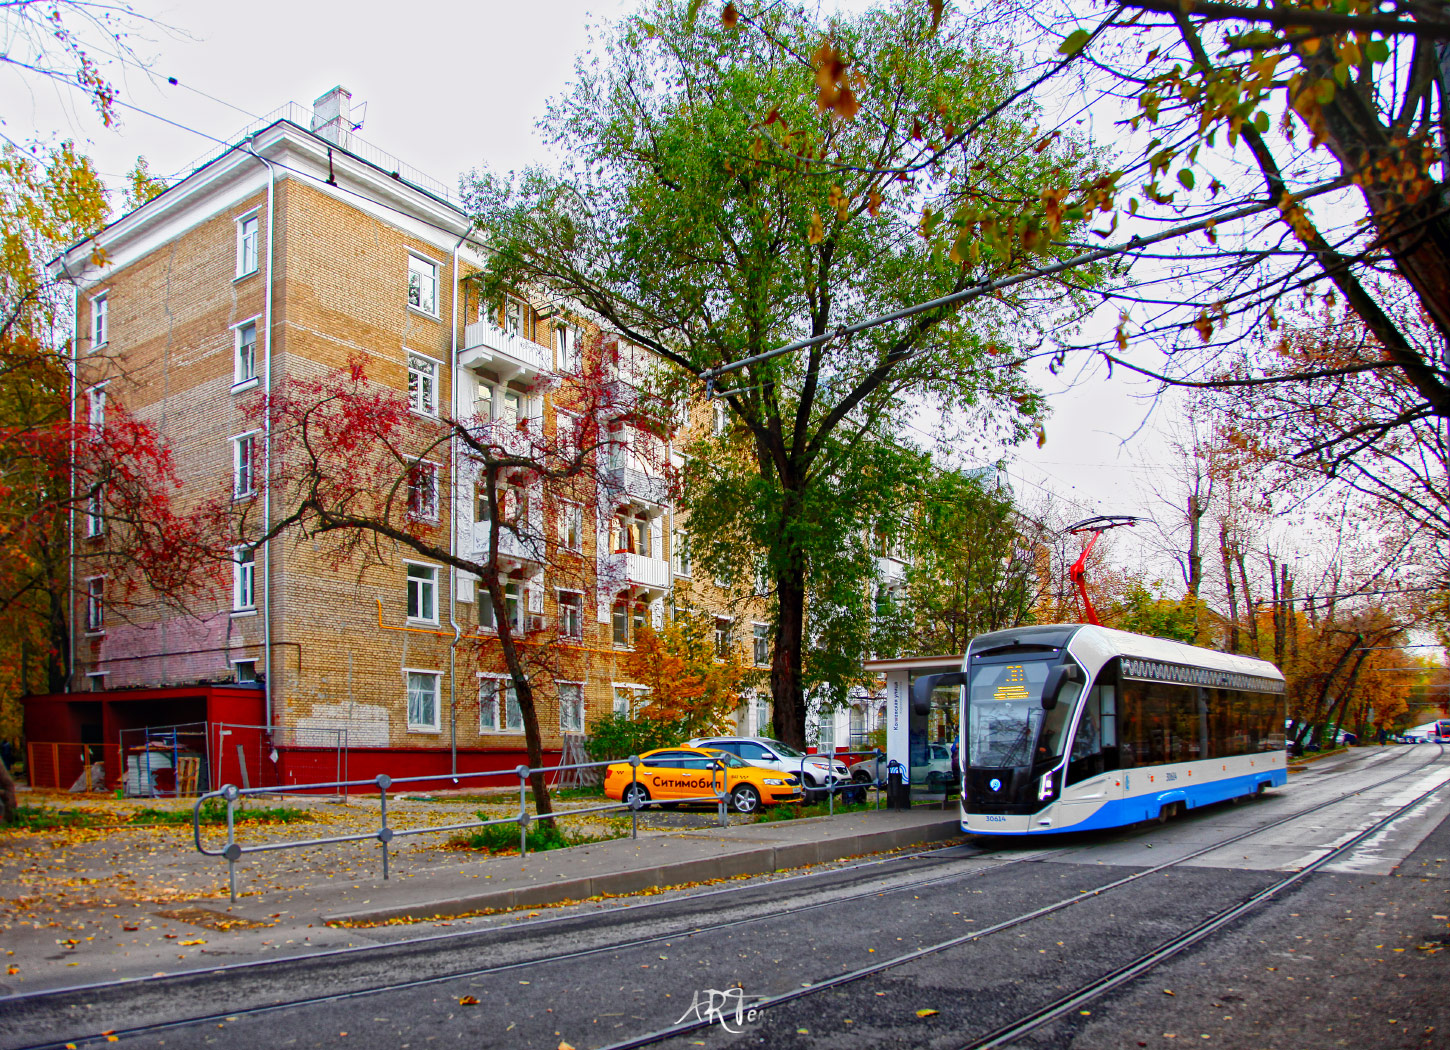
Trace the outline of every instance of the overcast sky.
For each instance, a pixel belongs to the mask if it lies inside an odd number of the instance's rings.
[[[139,1],[136,10],[161,24],[136,30],[129,40],[152,73],[111,63],[104,72],[120,89],[123,106],[119,128],[103,130],[80,91],[36,82],[8,65],[0,66],[0,107],[5,135],[20,143],[74,137],[116,186],[139,154],[163,177],[183,173],[216,143],[290,100],[306,105],[336,84],[351,90],[361,137],[452,186],[461,172],[481,164],[504,170],[551,160],[533,127],[546,102],[565,88],[577,57],[588,46],[589,28],[633,8],[631,0],[535,0],[531,3],[472,2],[323,4],[312,0],[255,0],[245,6]],[[1163,513],[1153,496],[1161,466],[1171,458],[1157,430],[1162,411],[1142,427],[1151,410],[1143,389],[1097,368],[1071,382],[1041,373],[1054,410],[1043,449],[1021,448],[1009,473],[1026,493],[1042,486],[1089,513]]]

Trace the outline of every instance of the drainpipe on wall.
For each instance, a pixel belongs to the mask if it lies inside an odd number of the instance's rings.
[[[271,522],[271,480],[272,422],[271,418],[272,374],[275,195],[276,170],[272,163],[255,151],[255,133],[248,151],[266,167],[269,174],[267,193],[267,269],[264,296],[264,328],[266,332],[263,383],[264,412],[263,493],[263,535],[267,536]],[[269,536],[263,543],[263,621],[265,726],[270,739],[274,719],[272,649],[271,554],[272,542]]]
[[[454,632],[454,639],[450,646],[449,659],[450,705],[450,775],[457,776],[457,720],[456,655],[462,632],[462,628],[456,619],[456,600],[458,585],[458,569],[450,566],[449,622]],[[471,230],[467,227],[452,250],[451,328],[450,385],[452,393],[450,415],[456,418],[460,391],[458,368],[459,343],[458,326],[459,318],[458,301],[461,282],[458,275],[459,249]],[[457,556],[458,459],[459,449],[456,434],[450,435],[450,552]]]

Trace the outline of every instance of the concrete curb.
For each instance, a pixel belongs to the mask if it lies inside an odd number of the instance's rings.
[[[607,894],[618,895],[717,878],[761,874],[904,847],[962,837],[958,819],[952,818],[925,825],[869,832],[830,840],[757,847],[725,852],[716,857],[700,858],[541,884],[409,903],[324,914],[324,923],[370,923],[396,919],[445,918],[487,909],[502,911],[541,906]]]

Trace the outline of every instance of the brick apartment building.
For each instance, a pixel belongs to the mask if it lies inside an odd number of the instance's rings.
[[[487,417],[545,429],[555,426],[554,392],[577,364],[586,322],[512,299],[500,311],[481,305],[465,278],[484,261],[468,215],[447,188],[359,139],[349,116],[349,94],[338,87],[307,108],[291,105],[200,163],[192,173],[53,262],[52,273],[76,288],[78,412],[102,419],[109,398],[157,428],[173,449],[186,500],[210,498],[225,487],[236,500],[265,500],[270,438],[246,404],[289,380],[326,376],[363,354],[370,379],[408,392],[415,412]],[[81,514],[76,525],[77,562],[70,693],[26,700],[27,739],[104,746],[110,784],[123,776],[125,742],[144,726],[204,726],[209,782],[294,783],[348,777],[511,768],[523,759],[522,727],[491,632],[491,613],[466,575],[398,548],[382,565],[337,563],[314,544],[283,537],[236,559],[230,595],[183,615],[152,606],[117,615],[108,606],[106,578],[87,578],[85,549],[106,542],[104,522]],[[732,605],[712,581],[695,580],[656,462],[619,463],[620,483],[579,514],[577,543],[612,588],[591,598],[565,591],[523,544],[506,550],[520,625],[557,632],[574,672],[538,697],[545,746],[552,755],[602,713],[626,708],[639,689],[620,669],[634,630],[646,616],[658,622],[671,602],[718,611],[718,642],[738,647],[748,663],[768,663],[770,635],[758,602]],[[438,524],[460,551],[480,543],[471,500],[459,498]],[[756,700],[740,711],[740,729],[754,732],[768,719],[768,705]],[[79,754],[52,773],[60,787],[81,767]],[[454,624],[484,655],[462,660]]]

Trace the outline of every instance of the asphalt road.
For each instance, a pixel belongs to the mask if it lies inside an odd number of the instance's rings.
[[[1426,762],[1435,752],[1422,748],[1373,752],[1334,771],[1297,777],[1294,786],[1260,802],[1200,810],[1167,825],[1018,845],[983,844],[776,885],[755,882],[728,893],[523,924],[501,924],[423,943],[380,941],[372,953],[280,963],[0,1006],[0,1046],[27,1046],[58,1037],[98,1045],[241,1048],[302,1047],[603,1047],[666,1028],[713,1006],[727,1017],[664,1046],[871,1047],[958,1047],[1091,981],[1313,860],[1364,826],[1450,778],[1450,756],[1378,789],[1368,785]],[[1450,830],[1443,790],[1342,859],[1207,940],[1013,1045],[1089,1050],[1193,1045],[1291,1050],[1328,1048],[1450,1047],[1445,973],[1450,963]],[[752,1002],[796,990],[1068,900],[1075,903],[1056,912],[750,1016]],[[1090,891],[1357,788],[1367,789],[1347,800],[1104,893]],[[208,1019],[128,1036],[126,1028],[204,1014]],[[317,1001],[247,1013],[271,1003],[315,997]],[[122,1033],[116,1044],[97,1035],[111,1028]]]

